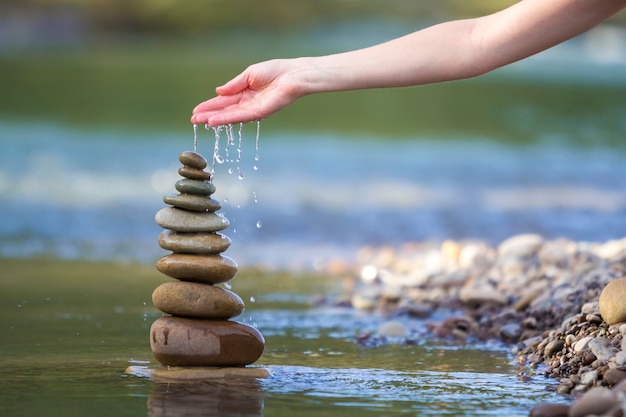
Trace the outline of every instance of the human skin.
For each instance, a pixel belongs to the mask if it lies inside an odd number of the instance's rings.
[[[331,55],[285,59],[275,59],[254,64],[225,84],[216,88],[217,96],[201,103],[193,109],[191,123],[213,126],[259,120],[267,117],[305,96],[316,93],[378,88],[407,87],[475,77],[535,54],[591,29],[626,7],[626,0],[524,0],[493,14],[477,18],[451,21],[432,26],[372,47]]]

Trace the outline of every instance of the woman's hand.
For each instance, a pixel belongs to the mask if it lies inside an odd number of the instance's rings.
[[[303,58],[293,59],[271,60],[252,65],[243,72],[225,84],[215,89],[218,96],[201,103],[194,108],[192,113],[191,122],[195,124],[206,124],[212,126],[260,120],[269,116],[290,104],[306,94],[301,81],[297,75],[301,73]]]

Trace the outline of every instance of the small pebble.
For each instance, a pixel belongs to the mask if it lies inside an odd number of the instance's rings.
[[[198,153],[191,151],[183,151],[179,156],[179,160],[182,164],[201,170],[205,169],[207,166],[207,160],[203,156]]]

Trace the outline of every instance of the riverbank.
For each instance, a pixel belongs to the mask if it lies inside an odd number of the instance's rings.
[[[394,317],[407,315],[424,318],[439,310],[449,310],[453,314],[443,321],[429,323],[429,331],[433,337],[463,344],[481,341],[500,341],[510,346],[522,378],[530,370],[540,370],[545,376],[558,380],[557,392],[571,396],[573,404],[571,411],[567,406],[542,405],[530,415],[572,415],[583,416],[588,414],[621,415],[626,375],[626,331],[621,288],[611,289],[600,297],[606,285],[621,283],[626,275],[626,239],[600,243],[578,242],[563,239],[547,240],[538,235],[527,234],[511,237],[495,247],[479,241],[462,242],[446,241],[442,244],[416,243],[400,247],[364,248],[359,252],[357,268],[349,272],[350,267],[339,264],[332,267],[359,278],[346,280],[347,293],[331,302],[386,315],[391,319],[375,333],[361,335],[356,342],[365,346],[374,346],[402,338],[404,343],[413,343],[413,336]],[[542,414],[547,406],[550,413]]]

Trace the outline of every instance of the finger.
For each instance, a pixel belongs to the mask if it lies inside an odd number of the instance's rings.
[[[249,84],[247,74],[246,76],[247,71],[243,72],[223,85],[216,88],[217,95],[224,96],[233,95],[238,93],[248,88]]]
[[[240,94],[235,95],[218,96],[203,102],[199,104],[192,110],[192,114],[209,111],[222,109],[231,105],[238,103],[241,98]]]

